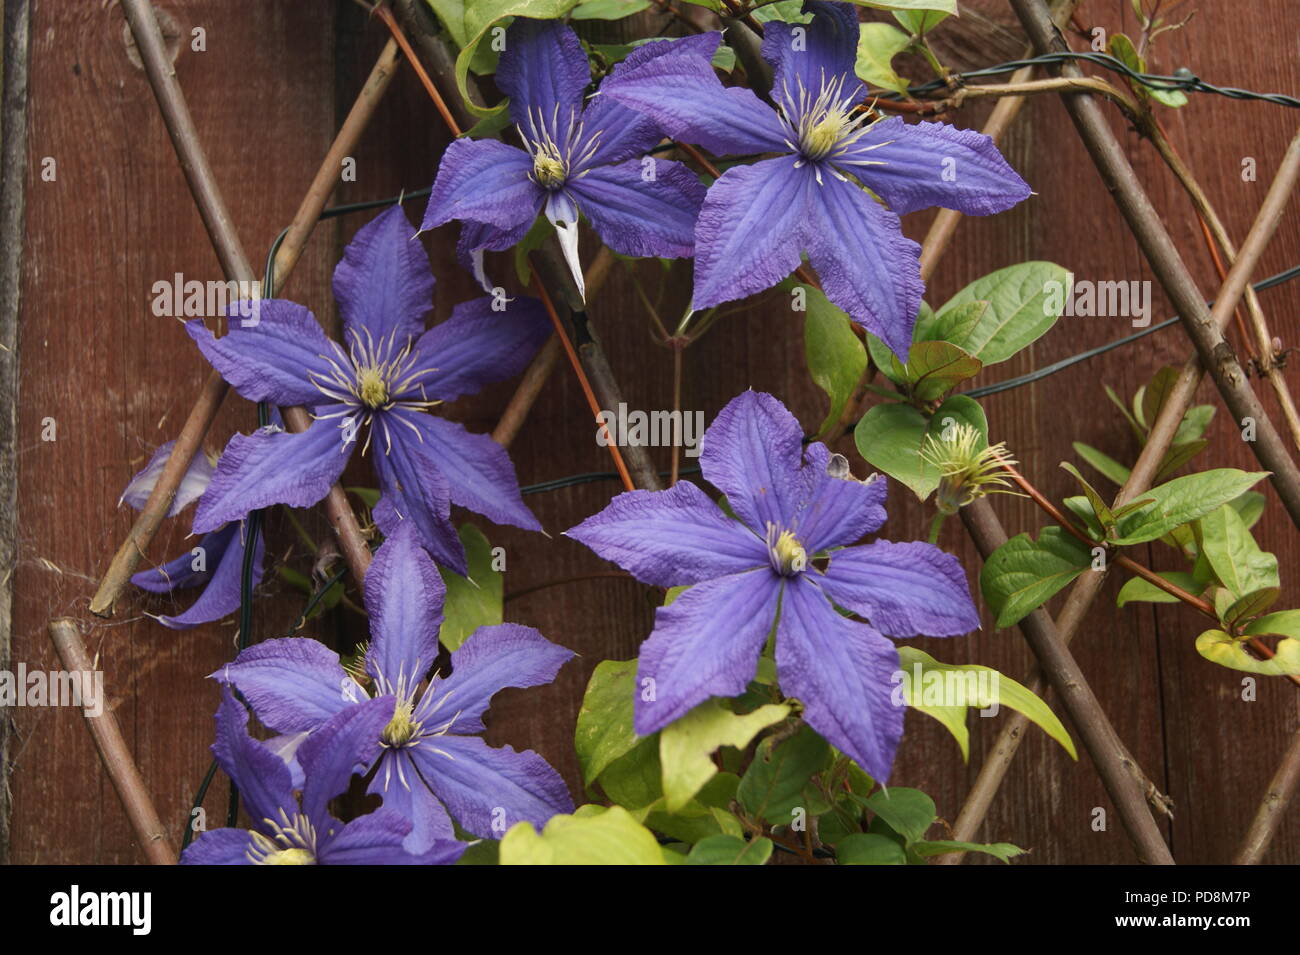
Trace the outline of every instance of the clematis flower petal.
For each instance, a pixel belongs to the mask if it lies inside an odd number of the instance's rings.
[[[634,728],[639,735],[648,735],[689,712],[692,708],[712,696],[734,696],[743,692],[755,673],[758,657],[775,621],[781,588],[780,579],[767,568],[708,580],[683,591],[672,604],[657,609],[654,633],[641,646],[638,670],[638,686],[646,688],[635,697]]]
[[[769,522],[782,530],[792,530],[805,478],[800,472],[803,454],[801,429],[798,422],[779,400],[768,394],[750,390],[736,397],[718,414],[703,435],[700,463],[705,478],[725,494],[732,509],[755,533],[764,534]]]
[[[821,280],[825,295],[853,319],[883,340],[895,354],[906,356],[924,288],[919,269],[920,246],[903,235],[897,215],[882,208],[854,183],[826,174],[807,206],[807,253]]]
[[[325,821],[333,819],[328,810],[330,800],[347,791],[353,774],[360,767],[367,767],[377,758],[381,749],[381,734],[394,713],[395,697],[379,696],[342,710],[311,733],[298,749],[297,756],[306,777],[301,801],[303,813],[321,830]]]
[[[579,232],[579,210],[572,197],[564,190],[558,190],[550,193],[545,206],[545,213],[548,219],[555,228],[563,256],[573,278],[580,297],[585,301],[585,281],[578,250]]]
[[[424,779],[464,830],[485,838],[499,838],[518,821],[529,821],[540,829],[553,814],[572,812],[573,802],[563,779],[540,755],[530,749],[518,753],[511,747],[490,748],[480,737],[449,735],[421,742],[413,751],[413,757]]]
[[[290,771],[283,760],[260,742],[252,738],[247,730],[248,712],[235,698],[228,687],[223,687],[221,704],[216,715],[216,737],[211,749],[216,760],[222,769],[238,786],[250,817],[255,820],[278,818],[282,809],[291,814],[297,811],[297,802],[294,796]]]
[[[195,570],[198,556],[191,550],[158,567],[138,572],[132,576],[131,581],[136,586],[153,594],[165,594],[175,590],[197,587],[208,583],[232,542],[236,542],[240,526],[239,522],[232,522],[213,532],[204,535],[195,549],[202,548],[204,553],[203,570]]]
[[[505,449],[488,435],[471,433],[458,423],[429,414],[410,414],[405,416],[418,430],[429,453],[447,482],[451,501],[476,512],[499,524],[506,524],[530,530],[541,530],[541,525],[523,501],[513,465]]]
[[[448,401],[477,392],[487,384],[511,378],[523,371],[552,332],[552,326],[540,302],[524,295],[510,300],[503,311],[493,310],[494,297],[486,296],[461,303],[454,308],[451,317],[423,333],[415,346],[418,368],[434,370],[423,377],[405,394],[393,396],[400,399],[422,393],[433,399]]]
[[[342,472],[350,456],[351,445],[344,444],[338,420],[321,418],[300,434],[262,429],[250,435],[234,434],[223,453],[209,487],[200,502],[193,521],[193,529],[200,533],[210,531],[229,521],[241,519],[251,511],[277,503],[306,508],[322,499]]]
[[[253,865],[248,853],[252,842],[252,834],[248,830],[229,828],[204,831],[181,853],[180,865]]]
[[[1032,194],[1028,186],[1003,157],[994,141],[985,134],[940,123],[907,124],[901,117],[893,117],[873,125],[844,159],[851,163],[858,159],[868,164],[854,166],[854,173],[899,215],[937,205],[971,215],[987,215],[1007,210]]]
[[[591,81],[591,72],[587,57],[577,36],[571,28],[557,20],[541,20],[517,17],[506,31],[505,43],[495,75],[496,84],[510,99],[509,109],[512,120],[527,132],[531,119],[543,118],[548,121],[557,115],[566,122],[571,112],[575,115],[580,108],[584,91]]]
[[[601,511],[565,533],[607,560],[613,561],[644,583],[666,587],[697,583],[724,575],[738,573],[768,564],[767,546],[755,534],[728,516],[693,483],[684,480],[663,492],[636,490],[619,494]]]
[[[487,224],[468,221],[463,222],[456,249],[457,261],[474,276],[475,281],[484,292],[491,294],[497,284],[490,280],[485,271],[484,251],[500,251],[513,247],[524,238],[533,224],[532,220],[526,221],[511,229],[501,229]]]
[[[386,538],[395,535],[404,522],[413,523],[421,544],[439,564],[450,568],[463,575],[467,572],[463,546],[450,520],[450,488],[432,449],[412,436],[412,440],[394,440],[387,449],[382,444],[374,453],[374,465],[382,491],[380,500],[373,512],[374,519]],[[405,426],[392,422],[387,425],[390,431]]]
[[[708,191],[697,221],[695,240],[696,251],[693,308],[702,309],[763,291],[785,278],[800,264],[805,227],[812,212],[813,192],[816,188],[813,169],[809,165],[797,166],[797,157],[788,156],[730,168]]]
[[[154,618],[170,629],[186,629],[221,619],[239,609],[243,567],[246,551],[246,525],[242,522],[233,522],[214,534],[205,535],[199,545],[205,552],[204,558],[209,567],[215,566],[203,591],[189,609],[178,615],[158,615]],[[256,542],[252,572],[252,585],[255,589],[262,581],[265,549],[265,535],[259,535]],[[179,558],[192,568],[197,555],[188,553]],[[230,538],[224,542],[215,538],[228,533]]]
[[[358,335],[361,342],[379,342],[392,336],[398,348],[423,333],[425,317],[432,307],[434,279],[426,252],[400,205],[396,205],[362,227],[348,245],[333,274],[333,291],[339,305],[345,331],[345,341],[351,344]]]
[[[124,490],[119,500],[119,505],[124,502],[136,510],[141,510],[155,487],[175,444],[174,440],[161,444],[154,452],[148,464],[135,475]],[[214,465],[201,450],[191,458],[190,464],[179,485],[167,516],[174,516],[204,493],[214,470]]]
[[[452,673],[450,677],[436,681],[425,694],[415,715],[429,727],[450,723],[450,732],[460,735],[484,732],[482,718],[493,696],[506,687],[525,688],[550,683],[561,667],[574,656],[573,652],[548,641],[536,629],[516,624],[504,623],[480,627],[452,654]]]
[[[309,310],[287,300],[265,299],[257,303],[256,324],[245,325],[232,319],[227,334],[217,339],[198,318],[187,322],[185,327],[204,355],[240,395],[251,401],[265,401],[281,406],[318,404],[322,395],[313,382],[312,375],[326,376],[331,368],[325,356],[338,360],[343,358],[338,346],[329,340]]]
[[[420,230],[426,231],[457,219],[485,223],[504,230],[525,227],[535,219],[545,200],[546,191],[530,178],[534,161],[525,151],[491,139],[476,140],[456,139],[444,150]]]
[[[701,146],[719,156],[787,150],[788,131],[775,112],[747,88],[723,86],[710,63],[721,39],[721,33],[711,32],[678,39],[653,41],[637,48],[603,81],[598,96],[611,98],[654,119],[668,136]]]
[[[339,712],[364,700],[365,692],[341,666],[338,654],[314,639],[298,637],[265,640],[242,651],[236,659],[208,676],[235,689],[247,700],[262,723],[277,732],[287,734],[314,730]]]
[[[774,20],[764,26],[761,54],[774,68],[773,94],[788,105],[792,120],[798,120],[797,108],[802,92],[815,101],[820,90],[833,83],[841,83],[845,97],[853,96],[862,87],[855,74],[860,29],[856,9],[848,3],[828,2],[805,2],[803,12],[814,14],[811,24],[805,26]]]
[[[440,841],[455,839],[454,827],[446,810],[419,775],[410,750],[384,750],[367,792],[382,797],[384,808],[394,811],[411,823],[411,829],[403,839],[403,847],[409,852],[421,852]]]
[[[611,97],[597,95],[588,101],[582,119],[584,134],[584,145],[595,143],[586,162],[571,170],[571,174],[578,174],[588,168],[621,162],[644,154],[665,137],[652,117],[628,108]]]
[[[707,191],[695,175],[681,163],[648,158],[649,164],[635,158],[619,164],[594,167],[570,183],[568,189],[603,241],[615,252],[630,256],[689,257],[694,253],[694,226]],[[654,172],[647,179],[648,169]]]
[[[868,482],[859,481],[848,474],[841,476],[828,473],[831,457],[829,449],[819,441],[807,446],[805,453],[810,479],[807,502],[801,507],[797,521],[797,529],[803,545],[810,554],[855,543],[864,536],[879,529],[886,519],[885,502],[887,494],[887,480],[880,475]]]
[[[968,633],[979,628],[979,616],[972,599],[965,572],[956,558],[925,542],[894,542],[879,540],[835,552],[821,584],[824,591],[838,604],[867,618],[876,629],[894,637],[933,636],[950,636]]]
[[[370,617],[371,642],[366,653],[366,670],[387,691],[401,690],[409,695],[432,667],[439,650],[438,636],[443,617],[445,586],[437,569],[418,542],[415,526],[405,521],[377,551],[364,580],[365,605]]]
[[[467,848],[466,844],[449,839],[439,840],[422,853],[413,855],[404,848],[404,839],[412,824],[399,813],[382,808],[357,818],[344,825],[319,848],[319,863],[331,865],[448,865],[454,863]]]
[[[784,591],[776,645],[777,676],[783,692],[802,700],[805,720],[834,746],[850,757],[870,775],[882,783],[887,780],[903,729],[904,707],[892,704],[893,676],[899,668],[898,655],[893,643],[869,626],[849,620],[836,612],[816,585],[805,576],[791,577]]]

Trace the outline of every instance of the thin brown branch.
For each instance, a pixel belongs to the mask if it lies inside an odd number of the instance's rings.
[[[1284,756],[1271,780],[1243,841],[1233,859],[1233,865],[1255,865],[1262,861],[1273,838],[1300,783],[1300,728],[1296,729]]]

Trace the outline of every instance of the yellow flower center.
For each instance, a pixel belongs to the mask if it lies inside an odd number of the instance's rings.
[[[373,409],[382,408],[389,403],[390,397],[386,381],[378,369],[373,367],[368,367],[360,370],[358,374],[357,393],[363,403]]]
[[[422,728],[420,723],[413,720],[414,700],[399,700],[396,706],[394,715],[382,733],[382,740],[391,747],[401,747],[407,744]]]
[[[567,177],[567,168],[563,160],[556,154],[539,149],[534,158],[533,178],[537,183],[545,188],[554,189],[563,185]]]
[[[787,576],[803,572],[807,567],[807,555],[804,548],[792,532],[787,530],[780,533],[775,542],[770,546],[774,564],[780,574]]]
[[[848,116],[844,113],[836,110],[830,112],[805,131],[801,142],[803,155],[809,159],[820,159],[830,153],[840,139],[848,123]]]
[[[305,849],[299,848],[291,848],[270,853],[260,863],[266,865],[313,865],[316,861],[312,853]]]

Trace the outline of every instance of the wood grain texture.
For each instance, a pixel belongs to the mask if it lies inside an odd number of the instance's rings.
[[[123,731],[164,818],[179,829],[207,762],[216,690],[204,677],[234,652],[231,622],[173,634],[142,615],[172,610],[171,600],[137,596],[109,624],[90,618],[85,603],[130,518],[115,502],[128,477],[178,425],[206,368],[177,324],[149,312],[151,283],[179,272],[200,279],[220,276],[142,74],[127,61],[117,9],[33,0],[18,456],[18,555],[14,575],[13,661],[54,666],[43,628],[58,613],[80,618],[101,661]],[[182,47],[176,68],[247,250],[256,261],[289,218],[386,36],[351,3],[164,2],[183,28],[206,27],[207,52]],[[1192,647],[1200,622],[1177,607],[1113,609],[1119,580],[1110,581],[1072,648],[1123,740],[1178,806],[1167,833],[1180,863],[1227,861],[1300,715],[1294,686],[1261,679],[1257,702],[1242,702],[1240,675],[1206,663]],[[1008,214],[963,223],[926,296],[936,305],[979,274],[1032,257],[1055,260],[1090,280],[1151,278],[1057,99],[1031,101],[1004,140],[1004,151],[1038,194]],[[571,732],[588,674],[601,659],[630,659],[652,625],[656,594],[631,580],[596,579],[539,589],[508,603],[507,615],[579,653],[551,687],[500,693],[489,715],[489,741],[536,749],[558,766],[581,797]],[[130,862],[140,858],[75,710],[15,710],[11,862]],[[1056,499],[1073,491],[1058,462],[1073,459],[1072,438],[1131,461],[1138,449],[1101,391],[1104,382],[1127,396],[1164,364],[1181,362],[1191,349],[1176,328],[986,403],[994,439],[1007,441],[1029,477]],[[1104,833],[1091,829],[1093,807],[1109,805],[1094,773],[1033,730],[990,813],[983,836],[1030,847],[1029,863],[1127,863],[1130,852],[1115,819]],[[747,386],[778,394],[809,427],[822,420],[825,403],[803,366],[801,322],[778,295],[746,302],[686,353],[684,407],[711,416]],[[1296,122],[1293,110],[1204,96],[1163,116],[1170,133],[1240,242]],[[1154,64],[1163,71],[1186,65],[1213,82],[1288,93],[1300,88],[1293,38],[1269,27],[1288,13],[1288,0],[1255,0],[1241,4],[1204,4],[1189,28],[1160,38]],[[376,198],[428,185],[447,136],[414,76],[402,69],[356,155],[357,181],[341,184],[337,201]],[[508,593],[609,567],[560,533],[602,507],[619,486],[602,481],[529,498],[549,537],[478,523],[508,554]],[[577,384],[562,364],[511,449],[521,483],[610,468]],[[630,405],[645,409],[671,407],[672,355],[652,343],[629,270],[619,265],[590,310]],[[973,718],[970,765],[939,725],[912,713],[892,783],[923,788],[953,817],[999,722]],[[1115,127],[1209,298],[1218,284],[1189,204],[1154,152],[1115,119]],[[1131,332],[1127,318],[1064,318],[1046,338],[978,380],[999,381]],[[333,323],[328,270],[365,216],[319,227],[285,294]],[[997,631],[987,625],[973,637],[917,642],[944,661],[979,661],[1022,679],[1030,656],[1015,630]],[[454,259],[454,226],[424,236],[438,275],[434,319],[474,293]],[[1300,603],[1294,575],[1300,544],[1271,492],[1259,537],[1282,561],[1285,604]],[[257,606],[255,638],[283,635],[302,603],[272,579]],[[1300,288],[1289,286],[1262,293],[1265,312],[1285,347],[1300,344]],[[490,431],[512,388],[505,382],[447,410],[474,431]],[[888,537],[924,538],[930,515],[903,488],[891,489]],[[984,30],[999,59],[1018,53],[1019,27],[999,0],[980,0]],[[1221,411],[1202,465],[1254,467],[1253,458]],[[1264,257],[1263,275],[1300,261],[1300,220],[1292,213]],[[1080,21],[1112,30],[1134,29],[1127,0],[1084,0]],[[303,570],[311,562],[280,519],[270,520],[268,553]],[[234,430],[253,427],[252,406],[233,396],[208,441],[215,451]],[[365,637],[361,620],[339,613],[303,631],[342,644]],[[188,546],[189,513],[168,522],[148,556],[158,562]],[[1291,810],[1267,861],[1300,862],[1300,811]],[[1010,534],[1044,523],[1029,502],[1004,497],[995,504]],[[956,521],[942,539],[974,573],[978,559]],[[952,41],[963,66],[979,62],[979,43]],[[1140,559],[1169,570],[1172,556],[1155,544]],[[988,106],[967,108],[954,121],[979,128]],[[218,783],[206,807],[219,825],[225,787]],[[904,224],[919,241],[931,218],[920,213]],[[1241,181],[1242,157],[1257,159],[1258,181]],[[39,179],[44,156],[58,161],[56,182]],[[41,441],[43,419],[56,419],[57,441]],[[505,255],[490,264],[504,282],[513,271]],[[354,462],[348,481],[365,482],[369,464]],[[1157,288],[1152,302],[1156,321],[1170,313]],[[654,265],[637,265],[635,276],[651,282]],[[848,439],[839,446],[865,472]]]

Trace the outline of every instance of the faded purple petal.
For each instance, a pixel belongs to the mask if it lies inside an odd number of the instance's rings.
[[[450,677],[433,682],[417,710],[417,717],[423,720],[428,728],[451,721],[450,732],[460,735],[484,732],[482,718],[494,694],[507,687],[524,688],[550,683],[561,667],[574,656],[573,652],[548,641],[534,628],[511,623],[479,627],[452,655],[452,673]]]
[[[418,428],[431,458],[447,481],[451,501],[478,513],[499,524],[506,524],[530,530],[541,530],[541,525],[523,501],[513,465],[505,449],[488,435],[471,433],[460,424],[430,414],[414,413],[405,416]],[[403,439],[409,444],[415,440],[413,435]]]
[[[223,687],[221,704],[216,715],[216,737],[211,749],[222,770],[238,785],[249,815],[255,821],[278,817],[281,809],[291,814],[297,811],[289,768],[283,760],[264,745],[250,736],[247,729],[248,713],[243,704],[239,703],[228,688]]]
[[[540,755],[531,750],[519,752],[508,746],[498,748],[490,747],[480,738],[448,735],[423,742],[413,750],[413,756],[425,780],[463,829],[481,837],[498,839],[518,821],[529,821],[540,829],[553,814],[573,812],[573,803],[563,779]]]
[[[779,400],[768,394],[750,390],[731,400],[705,431],[702,442],[700,462],[704,478],[724,493],[731,508],[752,531],[765,535],[769,522],[781,530],[791,530],[806,479],[800,472],[803,455],[801,430],[798,422]]]
[[[165,594],[175,590],[200,586],[210,581],[231,543],[235,541],[241,524],[232,522],[202,537],[196,546],[163,565],[133,574],[131,581],[136,586],[153,594]],[[195,569],[198,556],[194,551],[203,548],[204,570]]]
[[[972,599],[964,569],[956,558],[925,542],[894,542],[879,540],[834,552],[821,587],[836,603],[868,619],[877,630],[894,637],[933,636],[950,636],[968,633],[979,628],[979,616]]]
[[[396,700],[391,696],[379,696],[341,711],[314,731],[299,747],[297,755],[306,777],[301,801],[303,812],[319,829],[324,821],[332,818],[328,812],[328,801],[348,790],[353,773],[360,767],[368,767],[380,754],[382,731],[392,718]]]
[[[699,145],[719,156],[789,150],[786,130],[776,113],[747,88],[722,86],[710,62],[721,39],[721,33],[711,32],[678,39],[653,41],[636,48],[602,83],[599,96],[613,98],[627,107],[650,116],[670,137]]]
[[[366,224],[349,243],[333,274],[333,289],[348,336],[358,335],[362,343],[382,341],[392,335],[398,348],[424,331],[424,318],[432,308],[434,279],[428,257],[402,207],[396,205]]]
[[[579,112],[583,93],[592,80],[587,57],[577,36],[571,28],[556,20],[540,20],[517,17],[506,31],[505,48],[500,57],[495,76],[498,88],[510,98],[509,110],[512,120],[527,133],[531,118],[542,117],[549,122],[557,112],[562,122]]]
[[[201,833],[181,854],[180,865],[252,865],[248,852],[252,842],[252,835],[248,830],[229,828],[222,828]]]
[[[501,229],[514,229],[531,222],[540,210],[547,192],[530,178],[533,164],[532,158],[522,150],[491,139],[476,140],[458,139],[450,144],[443,154],[421,227],[423,232],[454,220],[469,220],[488,224]]]
[[[246,698],[261,722],[276,732],[288,734],[314,730],[342,710],[365,700],[365,692],[341,666],[338,654],[314,639],[298,637],[269,639],[243,650],[235,660],[211,674],[210,678],[235,688]]]
[[[635,158],[616,165],[592,168],[579,178],[570,181],[567,188],[604,242],[615,252],[629,256],[688,257],[694,253],[694,225],[707,192],[694,173],[681,164],[647,157],[649,164]],[[646,172],[653,169],[653,177],[647,180]]]
[[[402,425],[393,421],[387,426],[394,439],[389,447],[381,442],[382,436],[376,437],[372,450],[375,468],[382,491],[380,501],[373,511],[374,519],[386,538],[395,535],[404,522],[413,522],[420,543],[440,565],[450,568],[463,576],[467,571],[463,546],[450,520],[451,499],[448,483],[431,448],[419,440]],[[407,432],[409,439],[398,434],[398,430]]]
[[[119,505],[124,502],[137,510],[141,510],[155,487],[175,444],[173,440],[165,443],[156,449],[147,465],[132,478],[119,499]],[[189,466],[177,488],[168,516],[174,516],[204,493],[215,467],[201,448],[192,458]]]
[[[693,483],[683,480],[664,492],[636,490],[619,494],[601,511],[565,533],[607,560],[613,561],[645,583],[666,587],[691,584],[768,565],[767,545],[739,522],[731,519]]]
[[[882,208],[857,185],[823,173],[822,183],[815,188],[806,223],[806,248],[810,261],[821,279],[824,293],[853,319],[883,340],[896,355],[907,355],[924,287],[919,270],[920,245],[903,235],[897,215]]]
[[[432,666],[439,651],[438,636],[443,617],[445,586],[437,569],[418,542],[415,527],[405,522],[377,551],[364,581],[365,602],[372,639],[366,654],[366,669],[384,690],[409,695]]]
[[[831,453],[822,442],[813,442],[806,448],[805,457],[810,474],[808,497],[801,509],[797,521],[800,540],[810,554],[855,543],[864,536],[879,529],[886,519],[885,502],[887,495],[887,481],[882,475],[865,483],[848,475],[841,477],[828,474]]]
[[[776,663],[782,692],[803,702],[805,720],[833,745],[847,755],[879,782],[887,781],[903,728],[904,707],[892,704],[893,676],[899,666],[897,651],[891,641],[868,626],[847,619],[835,611],[817,586],[805,577],[791,577],[783,595],[776,647]]]
[[[323,419],[313,422],[307,431],[300,433],[260,430],[250,435],[234,434],[222,455],[208,490],[200,501],[193,522],[195,532],[210,531],[229,521],[239,520],[251,511],[279,503],[301,508],[314,504],[324,497],[342,472],[350,456],[352,444],[345,444],[338,420]]]
[[[765,290],[788,276],[799,264],[815,183],[811,165],[796,168],[797,157],[788,156],[731,168],[708,191],[698,218],[695,236],[696,250],[693,307],[700,310]]]
[[[415,396],[422,390],[429,398],[448,401],[476,392],[485,385],[513,377],[523,371],[552,332],[552,327],[540,301],[526,296],[509,299],[503,311],[493,310],[494,296],[484,296],[457,305],[448,319],[425,332],[416,344],[417,367],[437,369],[421,378],[409,396]]]
[[[265,401],[282,406],[318,404],[323,398],[311,375],[328,376],[330,369],[326,355],[343,360],[337,345],[329,340],[309,310],[286,300],[266,299],[256,303],[256,323],[231,321],[226,335],[216,338],[198,318],[187,322],[185,327],[205,357],[239,394],[251,401]]]
[[[205,551],[204,558],[210,570],[210,579],[196,601],[184,612],[176,616],[158,615],[154,618],[170,629],[185,629],[221,619],[237,610],[241,602],[243,565],[246,553],[247,527],[243,522],[229,524],[218,532],[205,536],[198,546]],[[251,584],[255,588],[262,582],[265,548],[265,534],[259,534],[255,545]],[[191,553],[181,557],[191,567],[198,556]],[[229,531],[232,536],[225,541],[216,541],[212,550],[212,540]]]
[[[654,632],[641,646],[638,670],[638,686],[644,688],[636,697],[634,724],[637,734],[649,736],[712,696],[730,697],[742,693],[755,674],[758,658],[776,619],[781,580],[768,567],[699,583],[681,593],[673,603],[657,610]]]
[[[970,215],[987,215],[1007,210],[1030,196],[1031,189],[1006,161],[991,138],[974,130],[960,129],[948,124],[924,122],[909,125],[899,116],[875,124],[845,157],[873,163],[853,167],[861,180],[885,200],[897,215],[938,205]]]
[[[411,823],[411,828],[402,841],[407,852],[421,852],[438,841],[454,839],[454,828],[446,810],[419,776],[410,749],[390,750],[382,752],[377,769],[367,791],[382,798],[384,808],[392,810]]]
[[[497,284],[486,276],[483,251],[499,251],[513,247],[525,237],[532,225],[532,220],[526,221],[511,229],[501,229],[487,224],[468,221],[463,222],[456,249],[457,261],[472,274],[481,289],[490,294]]]
[[[860,91],[862,84],[854,77],[860,30],[856,9],[847,3],[806,2],[803,11],[814,15],[812,22],[805,26],[774,20],[764,25],[761,56],[774,66],[773,95],[788,104],[793,120],[798,118],[797,107],[804,92],[807,100],[815,100],[822,89],[835,82],[843,83],[843,94],[846,98]]]

